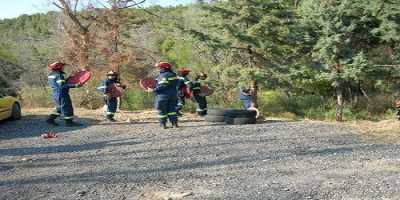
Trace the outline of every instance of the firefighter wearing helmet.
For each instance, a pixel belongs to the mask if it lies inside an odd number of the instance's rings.
[[[65,78],[65,73],[63,70],[66,64],[62,62],[55,62],[48,65],[51,71],[51,72],[48,76],[48,83],[52,90],[52,94],[55,104],[55,109],[50,115],[46,122],[52,125],[56,126],[58,125],[55,120],[60,116],[63,115],[65,122],[66,126],[78,126],[82,125],[73,121],[74,112],[72,102],[68,91],[72,88],[76,88],[81,87],[82,84],[68,84]]]
[[[106,113],[106,120],[111,121],[109,122],[114,122],[116,121],[114,117],[118,107],[118,98],[112,95],[112,87],[115,85],[124,89],[127,87],[125,86],[120,84],[119,79],[119,74],[113,70],[106,73],[106,79],[102,81],[100,86],[96,89],[105,95],[104,96],[104,101],[106,105],[107,108]]]
[[[172,71],[172,65],[167,62],[160,62],[155,65],[161,71],[156,79],[157,81],[156,87],[153,89],[148,89],[147,92],[153,92],[156,94],[155,101],[155,106],[158,111],[160,124],[165,130],[167,127],[167,123],[168,119],[172,123],[172,127],[178,128],[178,119],[176,109],[178,93],[178,90],[180,82],[177,74]]]
[[[188,77],[190,70],[186,68],[182,68],[178,70],[179,79],[180,83],[180,87],[178,91],[178,101],[176,109],[177,111],[178,116],[180,116],[183,114],[180,112],[182,109],[186,102],[185,103],[185,98],[191,97],[190,96],[190,85],[191,83]]]
[[[197,104],[197,108],[196,111],[198,115],[202,116],[207,115],[207,102],[206,97],[201,95],[201,87],[203,83],[202,82],[207,79],[207,74],[203,72],[202,72],[198,74],[195,79],[192,83],[191,86],[191,90],[193,93],[194,100],[195,100]]]

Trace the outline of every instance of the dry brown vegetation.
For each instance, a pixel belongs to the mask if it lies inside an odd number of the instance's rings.
[[[389,143],[399,143],[400,141],[400,122],[396,120],[385,120],[377,122],[367,121],[361,121],[355,122],[351,125],[353,125],[360,130],[360,132],[364,134],[370,138],[370,139],[382,142]]]

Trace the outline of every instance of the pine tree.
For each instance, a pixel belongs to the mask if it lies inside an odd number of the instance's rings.
[[[289,53],[291,48],[290,35],[291,34],[290,27],[293,22],[293,14],[284,1],[262,0],[233,0],[228,2],[207,4],[203,6],[209,16],[205,19],[215,19],[215,21],[204,21],[203,25],[203,29],[208,31],[197,31],[191,30],[191,33],[201,40],[209,44],[212,48],[227,52],[230,57],[228,64],[235,67],[236,73],[244,84],[249,84],[254,97],[254,103],[257,107],[257,100],[258,86],[260,82],[265,82],[267,76],[272,76],[274,70],[280,66],[284,61],[285,55]]]
[[[313,53],[312,55],[315,61],[321,63],[321,73],[320,77],[329,80],[336,91],[336,96],[337,100],[336,107],[336,117],[337,121],[343,121],[344,92],[345,85],[348,81],[355,80],[360,81],[360,75],[372,70],[374,70],[366,55],[372,50],[380,46],[379,38],[373,34],[375,30],[379,29],[380,23],[379,19],[368,8],[368,2],[361,0],[343,1],[335,0],[331,1],[305,0],[302,4],[300,13],[305,23],[312,27],[313,31],[307,35],[315,35],[310,39],[315,41],[312,49]]]

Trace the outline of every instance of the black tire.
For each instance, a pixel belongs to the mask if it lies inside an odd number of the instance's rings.
[[[257,114],[257,112],[252,110],[230,110],[226,112],[225,116],[233,118],[256,118]]]
[[[240,117],[240,118],[225,117],[225,122],[226,124],[235,125],[241,125],[250,124],[254,124],[256,123],[256,119],[255,117],[247,118]]]
[[[219,116],[225,116],[228,111],[230,111],[230,109],[212,109],[208,110],[208,115]]]
[[[225,116],[220,116],[208,115],[205,117],[205,121],[210,122],[225,122]]]
[[[225,123],[231,125],[235,124],[234,123],[234,118],[230,117],[225,117]]]
[[[20,105],[18,103],[14,103],[12,107],[11,119],[12,120],[20,120],[22,118],[21,109]]]

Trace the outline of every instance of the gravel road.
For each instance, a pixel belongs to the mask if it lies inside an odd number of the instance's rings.
[[[350,126],[331,123],[268,121],[254,125],[229,126],[198,121],[189,121],[182,123],[180,129],[160,130],[154,120],[122,122],[116,124],[102,123],[88,116],[81,119],[86,125],[79,128],[67,128],[63,127],[51,128],[43,122],[44,115],[31,115],[18,122],[4,122],[0,124],[0,199],[5,200],[23,199],[28,200],[44,199],[55,200],[72,199],[92,200],[166,199],[166,195],[173,199],[179,199],[179,194],[189,192],[193,194],[183,199],[193,200],[224,199],[361,199],[400,199],[400,164],[399,145],[374,142],[366,139]],[[51,130],[59,134],[57,139],[41,139],[39,135]]]

